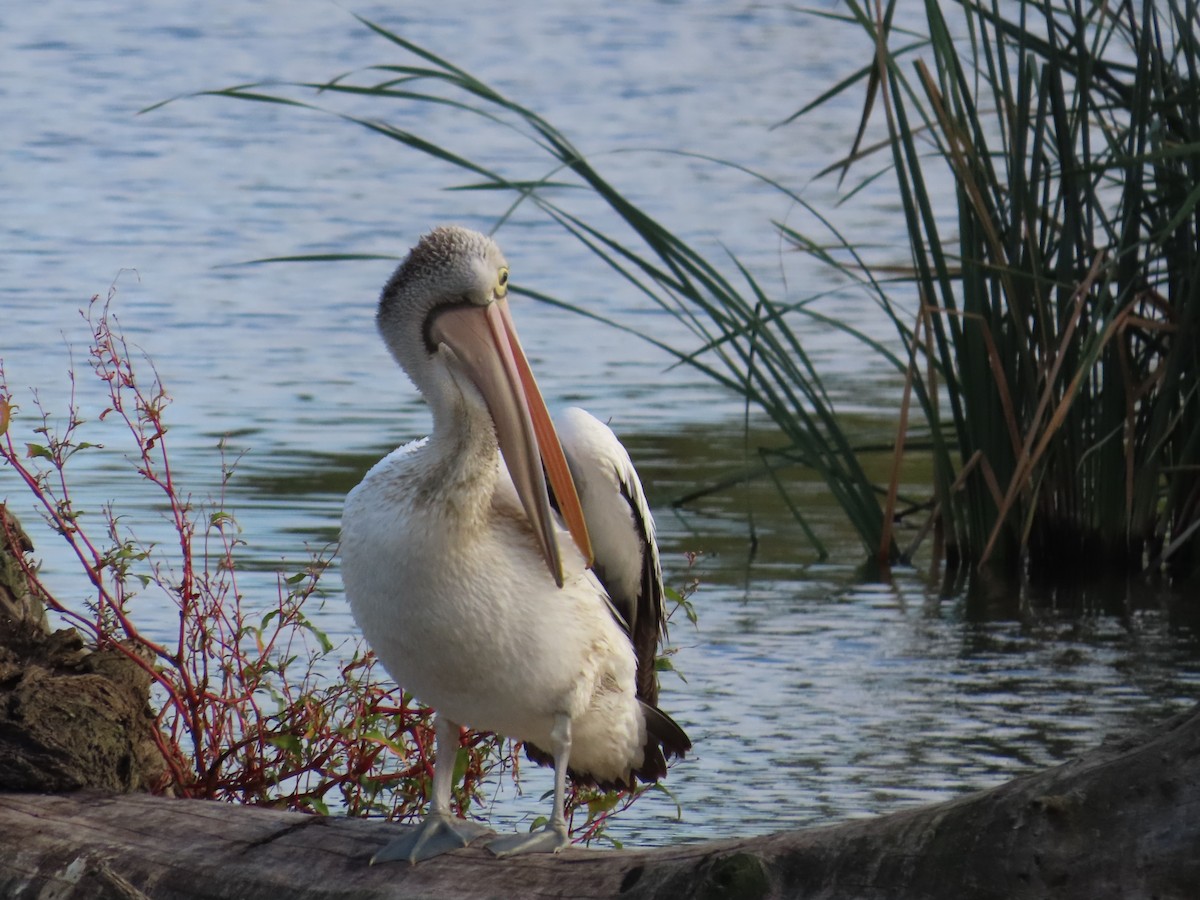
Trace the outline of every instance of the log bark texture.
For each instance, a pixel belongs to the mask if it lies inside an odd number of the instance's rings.
[[[413,867],[400,862],[368,867],[370,856],[403,826],[133,794],[0,794],[0,896],[14,898],[237,898],[241,900],[410,897],[847,898],[1153,898],[1200,898],[1200,711],[1198,707],[1145,734],[1106,744],[1075,761],[947,802],[874,819],[760,837],[620,852],[570,849],[559,855],[498,860],[476,845]]]
[[[50,630],[43,604],[31,589],[20,563],[33,546],[15,519],[0,503],[0,790],[67,791],[90,788],[113,791],[147,790],[163,781],[165,765],[154,739],[155,718],[149,703],[150,675],[116,647],[97,650],[86,647],[81,636],[73,629]]]

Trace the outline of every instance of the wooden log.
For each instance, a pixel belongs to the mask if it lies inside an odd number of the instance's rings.
[[[149,704],[150,675],[115,647],[96,650],[86,647],[81,636],[71,628],[51,632],[43,604],[28,582],[21,561],[33,546],[13,516],[0,503],[0,790],[37,791],[68,791],[87,788],[115,791],[147,789],[162,782],[165,765],[155,742],[155,716]]]
[[[1200,706],[1142,735],[1105,744],[1078,759],[963,798],[873,819],[759,837],[618,852],[569,849],[557,855],[498,860],[476,845],[415,866],[397,863],[368,867],[370,856],[403,826],[135,794],[0,794],[0,896],[74,898],[261,898],[546,897],[707,898],[1046,898],[1194,898],[1200,896]]]

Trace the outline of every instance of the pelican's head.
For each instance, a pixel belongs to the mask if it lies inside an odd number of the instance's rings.
[[[394,273],[382,292],[377,315],[378,328],[391,353],[431,403],[444,392],[474,388],[483,399],[493,424],[497,442],[551,574],[561,587],[563,581],[562,566],[547,487],[548,480],[565,522],[586,560],[591,563],[590,543],[575,487],[550,417],[518,338],[508,307],[508,266],[498,246],[489,237],[467,229],[441,226],[423,237]]]
[[[443,225],[422,237],[394,273],[382,292],[377,314],[377,326],[392,355],[420,388],[429,367],[428,360],[439,349],[430,329],[438,312],[450,308],[484,308],[507,296],[508,266],[499,248],[488,236],[463,228]]]

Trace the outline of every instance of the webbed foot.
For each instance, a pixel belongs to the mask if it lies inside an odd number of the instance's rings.
[[[430,814],[417,825],[409,827],[405,834],[384,846],[371,858],[370,865],[395,860],[406,860],[412,864],[464,847],[480,836],[494,833],[485,826],[469,820],[452,817],[447,814]]]
[[[495,838],[486,845],[487,849],[496,856],[501,858],[528,853],[556,853],[568,846],[570,842],[565,825],[559,826],[549,825],[544,828],[533,832],[506,835]]]

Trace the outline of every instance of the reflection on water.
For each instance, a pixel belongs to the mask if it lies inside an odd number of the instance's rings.
[[[343,494],[387,450],[424,432],[428,418],[373,333],[373,303],[392,263],[235,267],[245,259],[300,253],[402,253],[422,231],[443,220],[490,228],[510,200],[476,191],[443,192],[456,178],[443,167],[329,120],[278,107],[194,99],[139,117],[136,110],[173,95],[272,77],[312,79],[391,59],[390,50],[326,0],[178,5],[119,0],[108,3],[11,4],[0,19],[0,112],[10,137],[0,175],[0,353],[13,383],[38,385],[56,417],[65,415],[68,336],[78,368],[87,356],[76,310],[121,272],[116,309],[131,340],[150,354],[176,402],[168,413],[176,476],[199,501],[220,489],[219,440],[240,460],[227,500],[246,540],[239,585],[249,600],[275,597],[275,569],[335,540]],[[698,627],[674,623],[679,678],[666,676],[663,703],[696,740],[696,753],[669,776],[685,820],[673,825],[669,801],[649,797],[613,833],[644,844],[751,833],[878,813],[984,786],[1067,756],[1192,701],[1199,685],[1197,629],[1169,596],[1125,588],[1040,591],[950,583],[922,570],[898,570],[882,584],[858,570],[864,552],[812,477],[796,469],[781,476],[829,554],[823,560],[761,478],[718,491],[675,509],[670,502],[703,483],[735,476],[776,440],[759,427],[747,441],[737,427],[742,404],[647,345],[557,310],[513,303],[518,325],[550,406],[585,405],[626,437],[656,509],[669,579],[701,578]],[[855,98],[784,130],[769,128],[870,56],[858,30],[784,6],[722,2],[668,3],[549,4],[516,1],[497,27],[495,5],[468,1],[412,16],[388,2],[354,7],[461,63],[555,121],[621,187],[722,266],[730,246],[778,300],[797,301],[834,287],[830,271],[780,248],[771,219],[799,226],[797,211],[772,190],[717,165],[629,147],[686,149],[731,159],[781,179],[826,211],[835,209],[829,185],[806,180],[849,146],[860,117]],[[681,331],[558,229],[524,207],[499,235],[517,280],[674,341]],[[158,498],[135,482],[119,435],[95,420],[104,400],[84,381],[77,395],[105,452],[79,456],[79,504],[93,510],[110,498],[141,538],[171,546]],[[847,335],[807,323],[800,335],[839,403],[868,415],[857,438],[886,441],[899,385]],[[848,234],[903,257],[904,234],[888,234],[883,179],[837,220]],[[62,596],[81,596],[85,585],[55,541],[16,503],[46,559],[46,575]],[[459,140],[472,154],[488,141],[460,119],[427,108],[396,110],[406,126]],[[497,820],[543,814],[548,773],[526,769],[524,796],[498,785]],[[864,298],[839,295],[827,301],[847,324],[886,337],[889,328]],[[353,633],[334,570],[318,623],[333,635]],[[513,145],[497,147],[498,165],[517,177],[536,177]],[[170,632],[170,615],[145,598],[151,629]],[[0,496],[22,496],[0,470]],[[703,551],[695,571],[686,571],[689,551]]]

